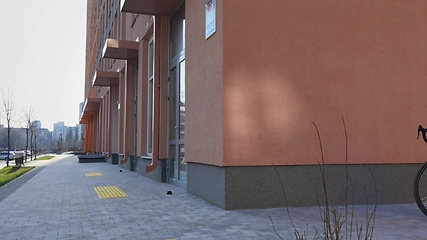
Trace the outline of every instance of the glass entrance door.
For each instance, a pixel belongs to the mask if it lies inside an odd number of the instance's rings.
[[[185,55],[183,50],[180,55],[174,58],[170,67],[169,92],[169,167],[168,165],[169,173],[169,181],[180,186],[186,187],[187,179],[187,165],[185,158],[184,138],[185,134]]]
[[[169,52],[171,57],[169,64],[170,75],[169,80],[169,150],[168,167],[169,171],[168,176],[170,182],[183,187],[186,187],[187,183],[187,163],[185,160],[184,135],[185,131],[185,0],[171,17],[170,20],[170,37]]]

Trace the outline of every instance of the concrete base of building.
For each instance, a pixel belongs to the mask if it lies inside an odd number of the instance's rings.
[[[146,171],[146,166],[148,166],[152,163],[150,158],[143,158],[143,157],[137,159],[136,168],[135,172],[136,171],[141,175],[143,176],[159,182],[166,182],[166,164],[167,160],[159,160],[159,164],[157,168],[154,170],[148,173]]]
[[[326,190],[330,204],[345,205],[345,194],[347,190],[348,204],[382,204],[413,203],[412,183],[420,164],[386,164],[364,165],[324,165],[324,179],[322,175],[322,166],[317,165],[301,166],[268,166],[246,167],[222,167],[193,163],[188,163],[188,174],[187,191],[192,194],[212,204],[227,210],[240,209],[286,207],[294,207],[326,205],[323,184],[325,178]]]
[[[120,167],[127,170],[131,171],[135,171],[135,162],[136,156],[128,156],[128,159],[126,160],[124,159],[124,155],[120,154],[119,156],[118,154],[118,163],[119,167]]]
[[[114,165],[118,165],[118,154],[116,154],[112,153],[109,158],[105,159],[107,160],[105,161]]]

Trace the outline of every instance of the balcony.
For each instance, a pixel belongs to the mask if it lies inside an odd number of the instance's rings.
[[[107,39],[105,42],[102,53],[102,58],[116,59],[129,60],[134,60],[138,59],[138,47],[139,43],[138,42],[123,40],[111,39]]]
[[[96,71],[92,81],[92,85],[94,86],[109,87],[114,86],[118,86],[119,84],[119,72],[107,71]]]
[[[151,15],[170,16],[178,7],[183,1],[181,0],[121,0],[121,12],[135,13],[138,14]]]

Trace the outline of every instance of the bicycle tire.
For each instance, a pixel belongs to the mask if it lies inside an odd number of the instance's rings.
[[[426,215],[427,215],[427,162],[425,162],[417,172],[413,186],[413,190],[415,201],[420,210]]]

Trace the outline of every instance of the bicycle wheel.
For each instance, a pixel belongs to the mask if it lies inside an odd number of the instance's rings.
[[[425,162],[418,171],[414,182],[413,189],[415,201],[420,210],[426,215],[427,215],[427,170],[426,172],[427,166],[427,162]]]

